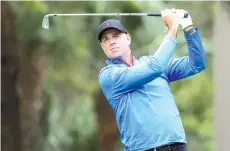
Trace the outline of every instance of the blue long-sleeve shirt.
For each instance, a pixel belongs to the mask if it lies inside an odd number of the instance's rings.
[[[179,41],[168,35],[165,37],[159,48],[153,56],[144,56],[137,59],[134,58],[134,65],[130,67],[118,60],[109,59],[106,61],[108,65],[102,69],[99,74],[99,83],[105,96],[109,102],[114,112],[117,121],[117,125],[121,135],[121,141],[125,147],[124,151],[143,151],[152,148],[176,142],[182,142],[186,143],[186,137],[178,109],[175,103],[173,95],[170,89],[169,83],[175,81],[191,76],[200,72],[205,68],[205,54],[198,29],[195,28],[196,32],[191,35],[187,33],[184,34],[188,47],[188,55],[180,58],[170,59]]]

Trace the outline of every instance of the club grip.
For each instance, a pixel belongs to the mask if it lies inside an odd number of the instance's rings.
[[[161,16],[161,14],[157,13],[148,13],[147,16]],[[184,18],[187,18],[188,17],[188,13],[185,13],[184,16]]]

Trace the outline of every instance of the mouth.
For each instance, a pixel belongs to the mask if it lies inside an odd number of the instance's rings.
[[[119,47],[113,47],[115,48],[111,48],[110,51],[114,51]]]

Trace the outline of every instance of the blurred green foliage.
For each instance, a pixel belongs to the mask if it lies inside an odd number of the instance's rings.
[[[189,149],[199,151],[212,151],[212,135],[212,93],[213,89],[212,66],[213,36],[212,30],[213,26],[213,18],[215,2],[189,2],[133,1],[116,2],[108,1],[93,1],[89,2],[85,1],[80,2],[74,1],[63,2],[59,1],[33,1],[19,2],[9,2],[14,9],[16,24],[17,36],[23,49],[23,44],[30,39],[39,40],[44,43],[48,60],[45,76],[43,96],[45,102],[43,109],[42,123],[44,132],[42,151],[72,151],[76,150],[87,151],[96,150],[97,142],[96,129],[97,131],[97,123],[93,109],[95,101],[92,94],[99,89],[97,78],[99,70],[105,65],[105,57],[97,39],[97,27],[101,22],[110,17],[52,17],[50,20],[50,30],[42,28],[42,20],[45,15],[51,13],[113,13],[118,12],[123,13],[150,12],[156,13],[165,8],[182,8],[191,13],[195,25],[199,28],[207,54],[207,69],[198,75],[184,80],[172,83],[171,85],[185,128],[187,136]],[[131,17],[114,16],[113,18],[120,19],[132,36],[132,49],[135,56],[148,55],[154,53],[158,47],[164,35],[166,28],[160,18],[154,17]],[[174,55],[175,58],[187,54],[187,50],[183,32],[180,30],[178,37],[179,45]]]

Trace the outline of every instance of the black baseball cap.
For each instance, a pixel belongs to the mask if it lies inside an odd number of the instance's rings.
[[[107,30],[108,29],[113,28],[118,30],[123,33],[126,33],[127,35],[127,31],[124,27],[119,20],[111,19],[107,19],[109,20],[106,20],[99,26],[98,31],[98,40],[102,40],[101,39],[103,32]]]

